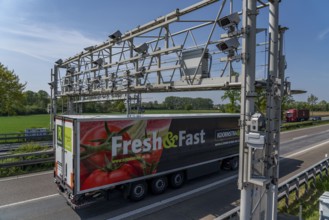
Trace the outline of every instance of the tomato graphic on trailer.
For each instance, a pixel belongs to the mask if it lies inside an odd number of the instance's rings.
[[[129,164],[125,164],[116,170],[110,171],[98,169],[92,172],[88,177],[83,183],[81,189],[82,190],[88,189],[101,186],[118,182],[128,180],[134,177],[137,177],[138,174],[135,168]]]
[[[167,133],[172,119],[159,119],[157,120],[132,120],[110,121],[88,122],[80,122],[80,182],[81,190],[85,190],[110,184],[149,174],[156,173],[157,166],[161,157],[163,147],[154,148],[151,144],[154,138],[161,138]],[[113,149],[113,139],[117,148]],[[149,142],[144,141],[146,138]]]
[[[101,169],[105,168],[108,164],[112,157],[111,152],[111,141],[110,137],[114,135],[122,135],[124,139],[130,139],[129,135],[125,132],[125,128],[130,126],[131,122],[132,121],[110,122],[98,121],[100,122],[80,122],[80,183],[82,184],[88,177],[91,173],[97,169]]]
[[[106,159],[111,159],[111,141],[110,136],[116,134],[121,135],[125,141],[131,139],[127,132],[124,131],[125,126],[129,126],[131,123],[131,121],[127,121],[126,123],[122,123],[118,124],[118,123],[111,124],[107,122],[92,123],[94,127],[91,127],[89,122],[82,122],[80,126],[82,131],[86,131],[85,133],[81,132],[80,137],[81,137],[80,142],[80,148],[81,158],[86,165],[86,166],[96,168],[104,167],[106,164]]]

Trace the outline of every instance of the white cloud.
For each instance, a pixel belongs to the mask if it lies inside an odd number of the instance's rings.
[[[75,30],[67,30],[49,26],[43,27],[33,25],[21,24],[16,23],[14,26],[8,27],[1,26],[0,31],[0,49],[16,52],[30,56],[39,59],[39,60],[53,62],[55,59],[68,57],[82,51],[82,48],[99,43],[100,41],[86,37],[81,33]]]
[[[322,40],[326,38],[326,37],[329,33],[329,28],[328,28],[324,30],[319,33],[318,38],[320,40]]]
[[[41,89],[45,90],[49,92],[49,87],[47,83],[50,79],[50,71],[55,61],[60,58],[65,59],[82,51],[84,47],[99,44],[99,40],[88,37],[77,30],[71,30],[67,27],[57,26],[50,23],[46,25],[40,21],[34,21],[34,22],[16,11],[15,7],[11,7],[12,10],[6,10],[7,14],[4,13],[0,13],[0,62],[12,69],[19,75],[21,82],[27,82],[27,90],[37,91]],[[0,6],[10,1],[0,0]],[[20,16],[11,16],[15,14]]]

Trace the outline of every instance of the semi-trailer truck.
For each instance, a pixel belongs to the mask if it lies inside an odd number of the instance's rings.
[[[295,109],[290,109],[286,111],[286,121],[288,122],[292,122],[305,121],[309,120],[309,110],[305,109],[301,110]]]
[[[222,166],[231,169],[237,169],[238,163],[239,129],[238,124],[239,114],[176,114],[174,115],[154,115],[120,116],[82,115],[64,115],[55,117],[55,123],[54,145],[56,150],[54,174],[55,181],[61,194],[65,196],[70,205],[74,208],[81,207],[101,197],[108,197],[113,190],[121,190],[124,196],[135,201],[143,199],[149,189],[154,194],[159,194],[165,191],[168,185],[174,188],[180,188],[186,180],[219,171]]]

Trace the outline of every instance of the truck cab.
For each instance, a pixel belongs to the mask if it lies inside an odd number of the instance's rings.
[[[296,122],[297,120],[297,110],[295,109],[290,109],[286,111],[286,121],[289,122]]]

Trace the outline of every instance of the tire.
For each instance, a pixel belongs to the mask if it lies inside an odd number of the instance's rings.
[[[185,176],[183,172],[179,172],[172,174],[170,177],[170,186],[173,188],[179,188],[184,184],[185,180]]]
[[[145,181],[141,181],[141,182],[132,183],[130,190],[129,197],[130,200],[135,201],[139,201],[145,198],[145,197],[147,193],[147,183]]]
[[[160,194],[162,193],[167,189],[168,183],[167,177],[163,176],[161,177],[155,178],[151,180],[151,192],[154,194]]]
[[[230,162],[230,170],[234,171],[238,169],[239,165],[238,157],[235,157],[231,159]]]

